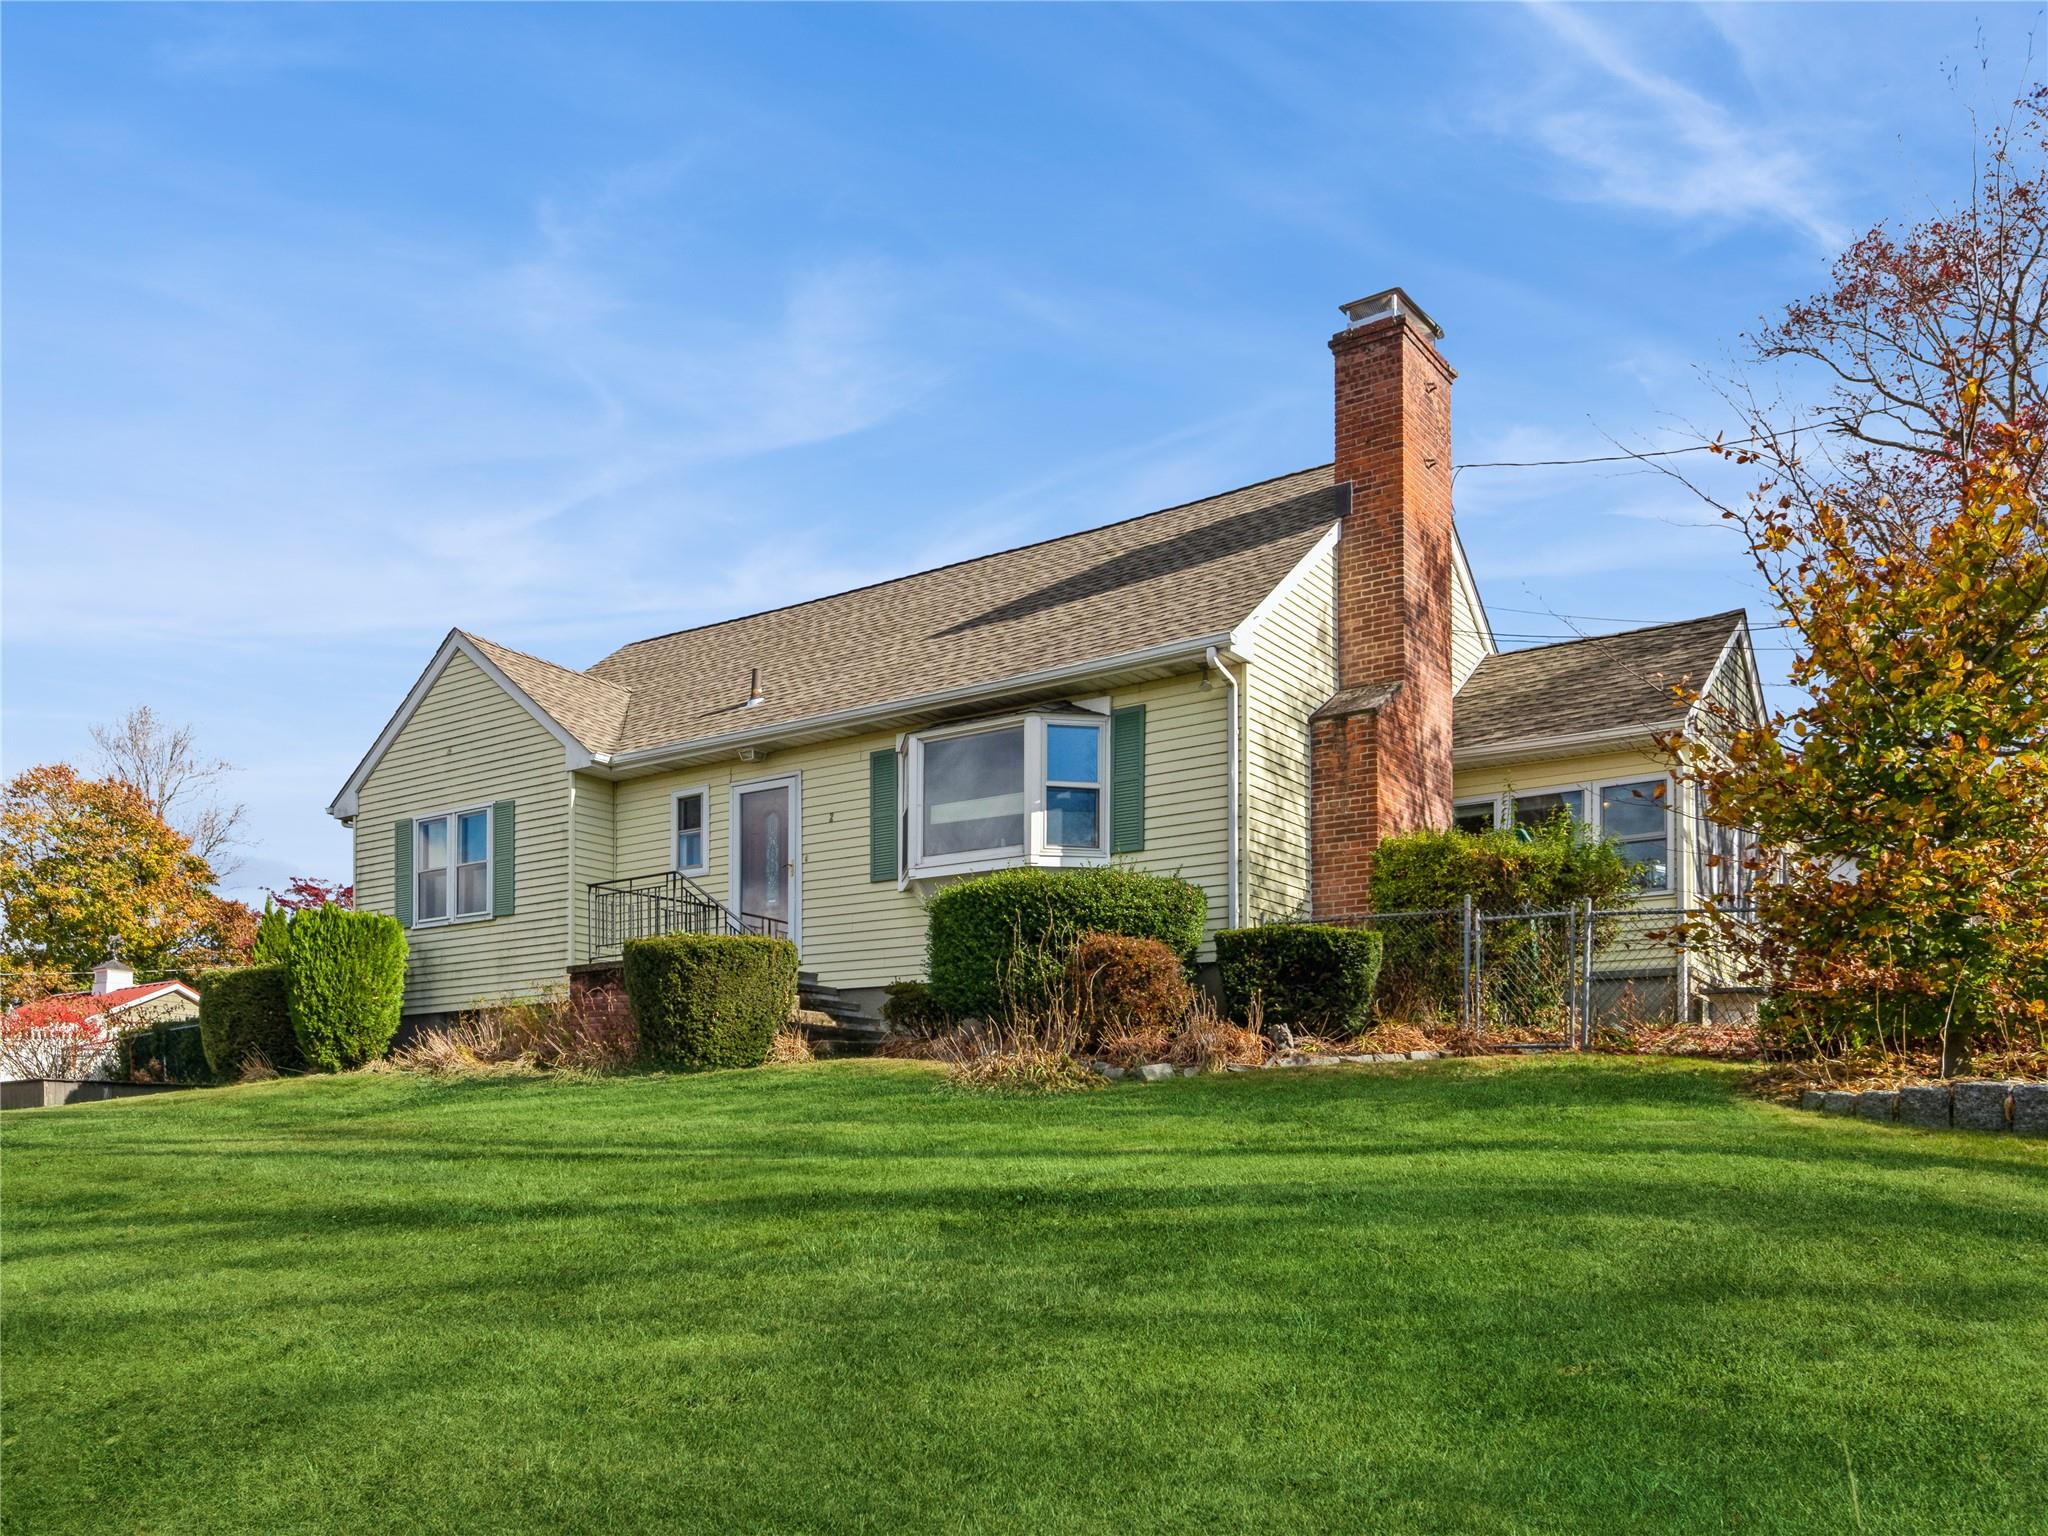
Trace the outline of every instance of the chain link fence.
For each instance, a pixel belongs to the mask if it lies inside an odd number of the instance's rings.
[[[1746,926],[1708,911],[1647,907],[1596,909],[1589,903],[1547,911],[1480,912],[1465,908],[1367,914],[1318,920],[1371,929],[1383,937],[1383,962],[1375,1006],[1376,1022],[1464,1030],[1481,1043],[1660,1049],[1741,1049],[1764,994]]]

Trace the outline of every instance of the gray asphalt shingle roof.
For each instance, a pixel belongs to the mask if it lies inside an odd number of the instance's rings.
[[[616,754],[807,720],[1157,649],[1228,633],[1242,623],[1339,518],[1329,465],[1325,465],[1143,516],[791,606],[634,642],[581,673],[478,640],[504,672],[594,753]],[[763,699],[746,707],[750,673],[757,668]]]
[[[1739,609],[1690,620],[1486,656],[1455,698],[1453,722],[1454,751],[1624,727],[1673,728],[1683,719],[1687,707],[1672,691],[1677,684],[1702,689],[1731,636],[1746,624],[1746,614]]]

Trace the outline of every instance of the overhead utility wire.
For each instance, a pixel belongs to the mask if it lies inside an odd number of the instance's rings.
[[[1454,474],[1465,469],[1561,467],[1656,458],[1745,446],[1767,440],[1778,434],[1760,433],[1746,438],[1657,450],[1634,451],[1603,455],[1523,461],[1475,461],[1453,465]]]

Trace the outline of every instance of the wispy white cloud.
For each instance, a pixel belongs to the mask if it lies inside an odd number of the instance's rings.
[[[290,27],[275,26],[260,8],[207,7],[189,15],[185,29],[164,41],[156,52],[161,65],[173,73],[189,75],[236,75],[334,67],[347,61],[345,50],[330,37],[307,29],[303,12],[294,11]]]
[[[1563,89],[1550,91],[1517,116],[1542,146],[1579,173],[1571,185],[1575,195],[1685,219],[1721,224],[1755,220],[1774,221],[1796,230],[1825,250],[1837,249],[1845,232],[1828,179],[1806,147],[1759,108],[1739,112],[1681,78],[1642,61],[1609,29],[1578,8],[1543,0],[1529,10],[1580,65]]]

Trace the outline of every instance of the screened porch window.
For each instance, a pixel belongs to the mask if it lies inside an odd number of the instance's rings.
[[[1607,784],[1599,790],[1602,835],[1616,843],[1640,890],[1661,891],[1669,888],[1668,837],[1668,785],[1664,779]]]
[[[1483,833],[1494,829],[1496,814],[1494,800],[1490,798],[1458,802],[1454,807],[1453,825],[1456,830],[1469,833]]]
[[[1583,825],[1585,821],[1585,803],[1583,790],[1568,789],[1513,796],[1511,803],[1512,820],[1516,825],[1537,828],[1547,824],[1562,810],[1574,823]]]

